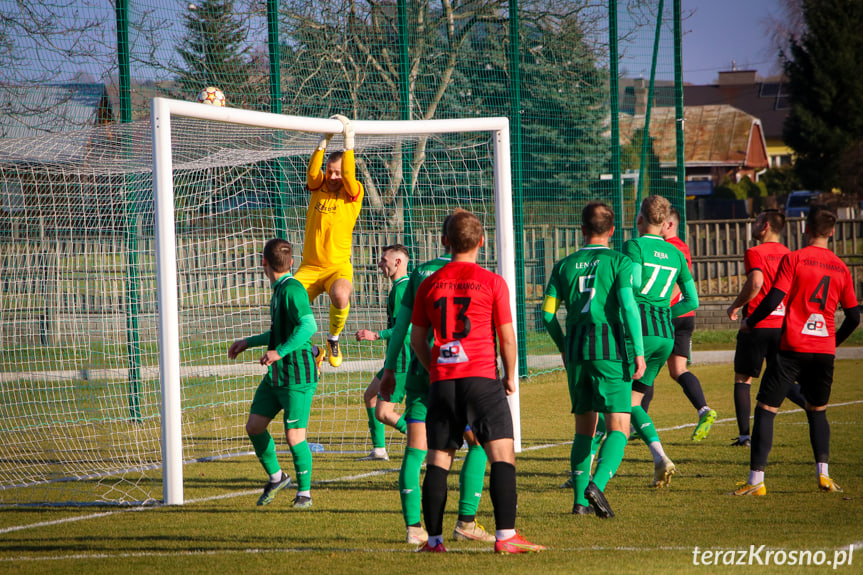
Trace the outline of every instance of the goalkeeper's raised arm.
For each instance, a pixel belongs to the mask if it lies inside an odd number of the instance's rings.
[[[345,150],[332,152],[326,160],[325,169],[322,170],[323,158],[333,134],[323,134],[311,157],[307,171],[307,187],[310,192],[310,202],[307,210],[302,262],[295,276],[308,291],[310,302],[326,291],[331,301],[329,312],[329,332],[327,338],[330,365],[337,368],[343,360],[338,340],[350,310],[350,299],[353,289],[353,272],[351,261],[352,234],[362,205],[364,189],[361,183],[357,181],[354,152],[354,131],[351,121],[342,115],[333,116],[343,124]]]

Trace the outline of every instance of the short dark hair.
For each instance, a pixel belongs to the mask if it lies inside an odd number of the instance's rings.
[[[343,158],[344,152],[342,151],[333,151],[328,156],[326,164],[329,165],[329,164],[340,160]]]
[[[448,238],[452,252],[456,254],[465,253],[475,248],[480,242],[484,234],[484,230],[479,218],[472,213],[465,210],[458,210],[451,215],[449,223],[447,227],[446,236]]]
[[[407,261],[409,254],[407,249],[404,245],[396,243],[391,245],[385,246],[382,249],[382,254],[387,252],[392,251],[402,254],[403,258]]]
[[[820,204],[811,205],[806,220],[807,231],[816,237],[829,237],[835,226],[837,216],[826,205]]]
[[[263,257],[274,271],[279,273],[289,271],[292,263],[292,247],[290,243],[280,238],[275,238],[268,241],[265,245],[263,253]]]
[[[770,228],[777,233],[781,233],[784,229],[786,221],[784,215],[777,209],[766,209],[763,213]]]
[[[591,201],[582,209],[582,222],[583,232],[585,236],[592,236],[603,235],[609,232],[614,224],[614,213],[612,208],[604,202],[596,201]]]

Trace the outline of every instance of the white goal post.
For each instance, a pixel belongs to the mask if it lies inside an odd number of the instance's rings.
[[[338,120],[309,118],[203,105],[196,103],[160,98],[152,100],[151,115],[153,158],[153,192],[155,207],[155,223],[158,306],[159,375],[161,390],[161,418],[163,469],[163,503],[172,505],[183,504],[183,435],[182,430],[180,337],[177,268],[177,249],[174,190],[174,160],[172,154],[171,123],[174,116],[207,121],[294,132],[340,134],[344,127]],[[515,238],[513,223],[510,156],[509,123],[506,117],[415,121],[353,121],[359,145],[363,136],[374,136],[486,132],[492,135],[494,206],[498,271],[510,287],[510,306],[516,318]],[[516,368],[516,393],[509,397],[514,423],[516,451],[521,449],[519,394]]]

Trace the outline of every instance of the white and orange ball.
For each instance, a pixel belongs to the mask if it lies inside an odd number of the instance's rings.
[[[210,86],[205,88],[200,91],[197,97],[197,102],[199,103],[223,107],[226,106],[226,98],[223,92],[218,88]]]

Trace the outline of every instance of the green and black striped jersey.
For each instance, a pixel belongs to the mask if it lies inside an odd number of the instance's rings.
[[[571,360],[627,360],[622,309],[618,293],[622,288],[632,288],[632,263],[626,256],[605,246],[590,244],[555,263],[545,292],[546,302],[561,301],[567,308],[566,327],[566,353]]]
[[[633,289],[641,314],[643,335],[670,338],[675,337],[672,322],[671,301],[674,284],[681,286],[692,279],[685,257],[678,249],[658,235],[646,234],[628,241],[623,245],[623,252],[632,260],[635,283]]]
[[[272,322],[268,342],[267,350],[274,350],[288,340],[298,326],[302,317],[312,314],[308,298],[308,294],[300,282],[289,274],[279,279],[273,286],[270,308]],[[269,367],[272,385],[277,387],[287,385],[291,383],[304,384],[317,381],[316,369],[311,351],[311,341],[306,339],[299,347],[276,362]]]
[[[450,254],[446,254],[420,264],[410,275],[410,278],[401,298],[401,305],[395,309],[397,314],[405,313],[410,319],[416,295],[423,280],[452,261]],[[387,357],[384,368],[398,371],[398,361],[394,359],[390,346],[396,343],[401,346],[410,347],[409,336],[406,336],[402,342],[391,341],[387,348]],[[425,372],[414,354],[410,354],[408,373],[421,375]]]

